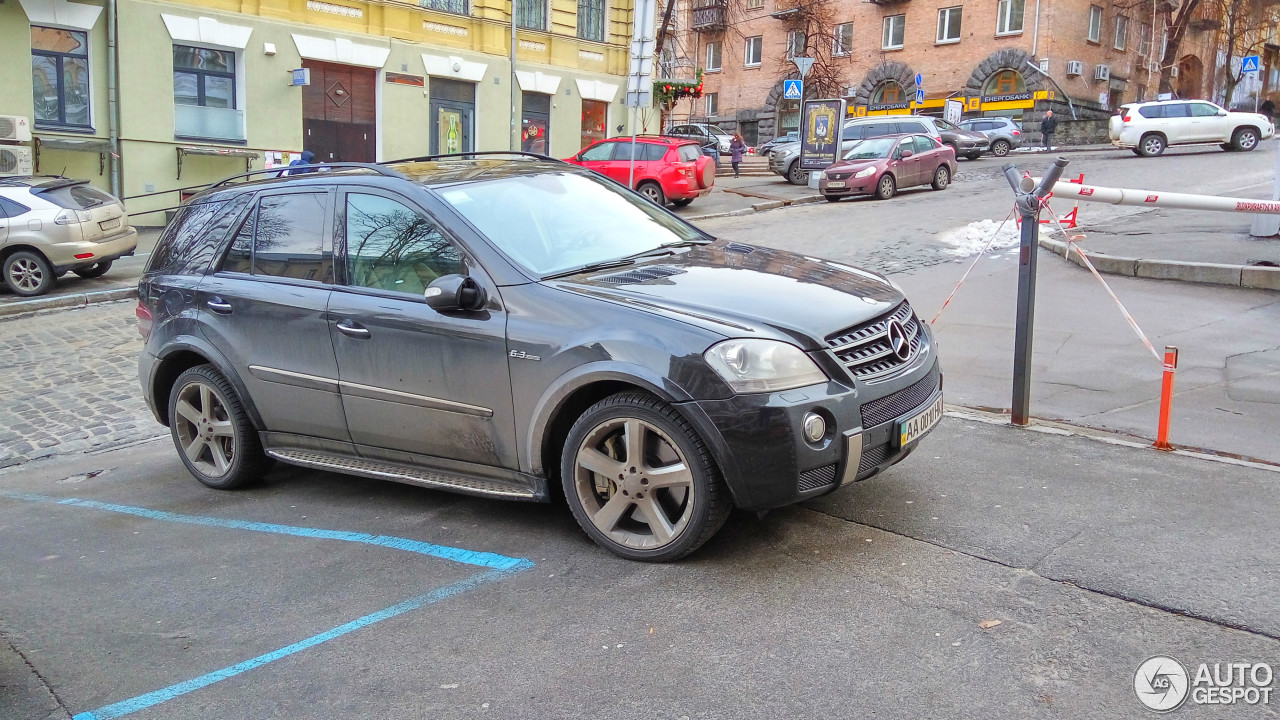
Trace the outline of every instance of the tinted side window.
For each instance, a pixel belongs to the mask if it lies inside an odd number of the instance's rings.
[[[1190,108],[1189,103],[1177,103],[1165,106],[1165,117],[1167,118],[1190,117]]]
[[[897,123],[900,132],[905,133],[927,133],[928,129],[921,123],[917,121],[909,121],[903,122],[901,121]]]
[[[863,138],[869,138],[898,133],[895,123],[883,122],[876,123],[870,123],[863,125]]]
[[[219,250],[230,226],[252,199],[252,194],[245,193],[228,200],[197,201],[181,208],[175,218],[167,227],[148,260],[147,272],[184,273],[202,273]]]
[[[434,223],[413,209],[395,200],[382,196],[352,193],[347,195],[346,230],[348,279],[351,285],[406,293],[421,296],[429,284],[440,276],[463,273],[464,269],[457,249],[441,233]]]
[[[329,210],[327,193],[299,193],[268,196],[260,199],[254,231],[253,274],[326,282],[333,282],[332,255],[323,248],[325,220]]]
[[[221,271],[243,273],[247,274],[252,272],[252,256],[254,232],[257,208],[255,207],[247,216],[234,237],[221,267]]]
[[[917,154],[931,151],[937,149],[938,146],[934,140],[925,136],[918,136],[914,137],[915,151]]]
[[[581,160],[598,162],[609,161],[612,157],[616,143],[606,142],[594,146],[585,151],[581,155]]]
[[[1165,112],[1166,106],[1148,106],[1139,108],[1139,114],[1148,119],[1156,119],[1166,117]]]
[[[9,199],[0,197],[0,218],[15,218],[29,211],[27,207]]]
[[[842,140],[859,140],[864,137],[863,132],[864,126],[858,125],[851,125],[845,127],[842,133]]]

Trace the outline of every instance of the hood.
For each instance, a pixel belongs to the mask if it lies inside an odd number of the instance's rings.
[[[675,318],[732,337],[768,337],[792,342],[807,350],[822,350],[826,337],[889,312],[904,299],[881,275],[842,264],[782,251],[721,240],[673,256],[656,258],[641,264],[577,275],[552,281],[559,288],[645,309],[667,313]]]
[[[962,137],[973,140],[982,141],[986,141],[986,136],[979,132],[962,128],[958,128],[949,132]]]
[[[872,158],[874,159],[841,160],[827,168],[827,172],[856,172],[871,166],[882,166],[888,162],[890,158]]]

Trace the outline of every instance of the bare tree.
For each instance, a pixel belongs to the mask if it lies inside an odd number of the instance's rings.
[[[789,30],[803,33],[802,45],[792,48],[789,42],[783,58],[786,68],[784,78],[797,71],[789,61],[792,56],[811,57],[814,61],[805,79],[805,94],[817,97],[841,97],[848,84],[844,75],[851,62],[851,48],[843,48],[840,55],[835,54],[836,46],[837,11],[836,0],[778,0],[777,11],[791,10],[791,14],[787,18]]]
[[[1231,60],[1259,53],[1267,42],[1267,31],[1274,23],[1275,8],[1280,0],[1202,0],[1206,3],[1204,15],[1207,19],[1221,26],[1220,47],[1226,58],[1222,61],[1224,97],[1225,103],[1230,103],[1235,90],[1244,78],[1243,66],[1233,70]]]

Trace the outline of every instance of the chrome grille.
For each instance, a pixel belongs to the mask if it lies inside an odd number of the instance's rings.
[[[883,397],[863,403],[861,407],[862,426],[868,429],[880,424],[903,416],[923,406],[934,393],[938,386],[939,369],[936,362],[931,371],[923,378],[904,389]]]
[[[800,474],[798,488],[800,492],[806,492],[829,486],[836,482],[836,463],[801,472]]]
[[[909,365],[919,354],[923,337],[920,323],[905,300],[890,313],[869,323],[846,330],[827,338],[827,346],[845,366],[856,380],[871,382],[886,380]],[[895,320],[902,325],[910,350],[907,360],[900,359],[893,351],[889,341],[889,322]]]

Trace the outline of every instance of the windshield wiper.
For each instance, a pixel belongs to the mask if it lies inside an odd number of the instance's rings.
[[[679,240],[661,244],[658,247],[625,256],[623,260],[633,260],[663,255],[672,254],[675,248],[709,244],[713,240],[702,240],[688,239],[686,240]]]
[[[634,264],[636,260],[631,257],[627,257],[592,263],[578,266],[551,274],[542,276],[543,280],[555,279],[603,269]]]

